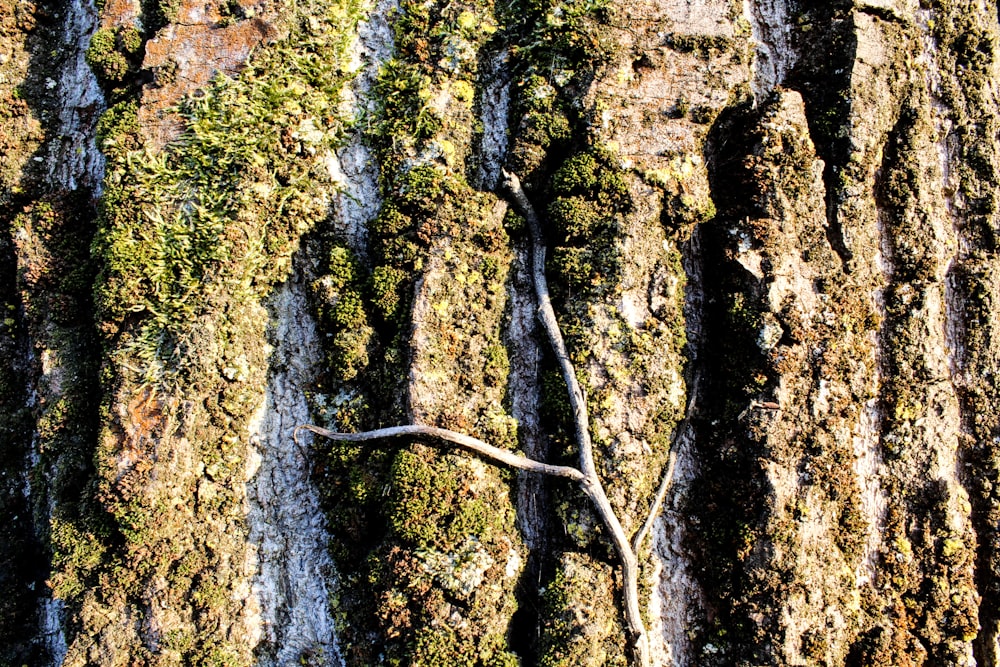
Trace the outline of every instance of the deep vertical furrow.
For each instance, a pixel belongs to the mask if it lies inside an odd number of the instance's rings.
[[[750,24],[754,47],[753,77],[752,88],[756,104],[763,103],[776,87],[784,83],[785,78],[793,69],[797,55],[793,43],[793,16],[788,0],[744,0],[743,13]]]
[[[508,285],[509,311],[506,340],[510,364],[508,395],[511,416],[517,421],[518,446],[528,457],[538,461],[552,460],[544,432],[540,411],[542,348],[536,315],[537,309],[531,275],[529,250],[526,246],[516,248]],[[518,588],[519,607],[512,620],[510,643],[512,647],[525,662],[534,660],[539,628],[539,601],[542,576],[550,558],[553,535],[552,499],[547,480],[542,476],[522,472],[518,479],[516,504],[519,530],[528,551]]]
[[[739,628],[739,636],[731,639],[721,632],[710,644],[713,654],[776,664],[842,661],[859,622],[853,571],[858,567],[866,517],[858,500],[858,480],[850,473],[854,455],[852,439],[862,417],[860,406],[870,397],[870,311],[864,291],[845,289],[840,258],[828,240],[823,165],[816,155],[801,95],[782,90],[757,111],[745,109],[720,123],[713,178],[719,215],[711,226],[711,251],[722,268],[706,279],[708,338],[705,348],[717,351],[709,360],[707,396],[713,396],[699,431],[701,482],[695,494],[701,525],[700,536],[706,555],[717,550],[740,564],[727,568],[722,559],[701,574],[727,614],[723,626]]]
[[[80,192],[78,202],[94,197],[99,191],[104,169],[104,158],[97,149],[96,134],[96,120],[105,107],[104,99],[94,75],[84,61],[86,49],[97,26],[96,7],[85,0],[74,0],[62,9],[66,13],[60,47],[64,52],[64,61],[56,84],[58,117],[57,139],[50,142],[47,163],[50,181],[54,188]],[[58,371],[87,384],[94,382],[97,350],[93,345],[91,322],[80,322],[81,326],[70,338],[76,339],[62,355],[68,365],[67,369]],[[54,666],[61,664],[67,651],[62,604],[54,598],[44,601],[42,611],[43,631]],[[81,216],[93,217],[97,212],[88,203]],[[83,394],[73,396],[70,388],[68,400],[84,404]],[[77,456],[89,459],[89,441]],[[89,310],[91,300],[81,294],[80,298]],[[77,392],[91,392],[89,386],[75,387]],[[81,228],[90,231],[91,223],[81,221]],[[83,441],[93,436],[93,430],[83,434]],[[76,242],[90,242],[89,233]],[[59,509],[53,506],[48,512],[54,516]],[[77,465],[84,469],[90,469],[89,462]],[[89,408],[92,412],[97,406],[91,402]],[[88,364],[87,354],[94,356]]]
[[[96,345],[89,283],[95,274],[88,250],[94,231],[93,195],[100,179],[103,161],[95,146],[95,122],[104,105],[95,80],[83,61],[83,52],[95,27],[95,9],[87,2],[4,7],[0,12],[6,42],[0,67],[0,86],[17,85],[16,92],[4,90],[4,164],[0,188],[0,200],[10,232],[7,242],[11,294],[5,295],[11,343],[18,341],[24,346],[5,359],[25,388],[18,405],[4,405],[11,422],[5,430],[27,448],[19,460],[11,451],[10,464],[19,463],[10,480],[21,479],[28,504],[12,513],[13,525],[27,532],[10,540],[10,546],[22,545],[9,566],[33,593],[10,592],[10,610],[2,615],[21,636],[10,637],[11,651],[25,651],[23,657],[6,656],[10,661],[61,664],[66,651],[65,611],[59,588],[58,560],[75,533],[91,529],[80,516],[86,513],[84,491],[91,475],[97,412],[96,374],[99,352]],[[28,612],[27,598],[38,599],[40,607]]]
[[[509,361],[508,389],[504,400],[510,404],[510,416],[517,421],[517,446],[526,456],[538,461],[552,460],[541,414],[541,375],[544,345],[537,316],[538,308],[532,276],[531,244],[521,242],[514,245],[507,286],[508,302],[504,338]],[[551,560],[554,526],[549,481],[538,475],[523,473],[518,475],[516,506],[519,530],[528,552],[517,588],[519,606],[513,617],[509,641],[512,648],[524,662],[536,661],[540,618],[539,609],[542,577]],[[488,59],[488,69],[482,74],[483,86],[479,101],[480,117],[483,127],[478,156],[479,163],[477,177],[480,187],[493,190],[499,186],[502,167],[507,158],[511,88],[508,52],[502,51]]]
[[[539,411],[541,348],[538,336],[535,301],[527,252],[517,252],[512,268],[509,286],[510,320],[507,333],[511,368],[509,395],[511,414],[518,422],[518,444],[529,458],[541,461],[550,459],[542,434]],[[543,479],[532,475],[523,475],[519,482],[518,505],[521,529],[527,547],[532,550],[543,549],[547,541],[548,509],[547,495]]]
[[[752,344],[756,334],[736,279],[751,280],[739,267],[734,269],[723,252],[725,237],[724,224],[706,226],[702,232],[702,244],[706,266],[718,267],[705,275],[704,346],[713,352],[704,359],[703,393],[714,398],[699,409],[696,424],[698,477],[691,486],[684,513],[690,515],[692,528],[687,546],[708,606],[707,623],[695,644],[696,656],[704,664],[728,664],[750,653],[759,661],[767,661],[763,655],[756,655],[756,633],[747,614],[749,576],[756,563],[749,558],[763,510],[763,479],[754,444],[748,442],[737,420],[749,402],[745,388],[752,386],[762,360]],[[720,192],[715,198],[720,220],[731,220],[727,214],[729,206]]]
[[[858,34],[851,9],[853,3],[836,0],[832,2],[812,5],[798,16],[792,42],[800,58],[786,80],[786,85],[802,94],[806,105],[811,138],[824,165],[824,182],[827,200],[827,239],[844,263],[851,259],[845,244],[839,203],[843,186],[839,175],[848,166],[849,136],[843,129],[849,122],[851,103],[850,82],[858,50]]]
[[[691,631],[705,624],[705,600],[696,573],[696,566],[688,550],[690,526],[686,510],[687,498],[698,475],[694,424],[698,417],[705,397],[700,390],[702,373],[701,355],[705,354],[704,307],[705,294],[703,281],[704,261],[701,245],[702,230],[696,228],[682,247],[683,266],[686,277],[684,312],[690,384],[685,420],[679,425],[672,443],[672,454],[675,458],[674,474],[654,534],[654,570],[651,576],[653,583],[649,615],[657,621],[652,624],[651,646],[655,664],[670,665],[677,667],[698,664],[698,659],[691,637]]]
[[[309,405],[302,387],[313,386],[321,360],[315,325],[307,305],[301,273],[283,286],[271,300],[272,324],[268,343],[272,346],[268,382],[264,401],[248,428],[254,449],[248,460],[249,542],[255,546],[253,589],[259,611],[248,620],[248,633],[256,639],[257,664],[282,666],[308,655],[313,665],[338,665],[342,663],[329,601],[337,583],[328,551],[329,538],[315,488],[311,481],[307,450],[293,440],[294,427],[310,421]]]
[[[996,520],[1000,513],[996,485],[1000,470],[997,457],[999,424],[994,407],[998,397],[994,376],[997,371],[996,312],[997,305],[996,254],[998,160],[995,144],[998,129],[996,92],[997,70],[995,40],[998,33],[997,17],[988,3],[954,1],[933,3],[924,21],[929,87],[941,169],[940,180],[947,217],[957,241],[946,273],[945,299],[951,382],[958,394],[962,428],[960,457],[961,477],[970,496],[972,524],[976,532],[975,580],[979,595],[977,636],[972,646],[979,665],[995,665],[1000,657],[1000,544]]]
[[[17,287],[17,262],[12,240],[5,229],[0,243],[0,302],[5,310],[3,336],[0,340],[0,496],[0,507],[4,513],[4,523],[0,534],[0,662],[45,664],[50,658],[45,649],[46,623],[40,622],[38,605],[45,592],[42,586],[46,573],[44,553],[32,520],[30,473],[31,419],[29,393],[25,378],[31,376],[29,347],[24,315],[20,312],[21,296]],[[60,632],[57,618],[53,632]]]

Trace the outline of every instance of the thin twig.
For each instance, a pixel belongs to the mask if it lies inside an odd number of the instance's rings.
[[[435,427],[416,425],[408,425],[392,427],[357,433],[343,433],[331,431],[314,425],[299,425],[295,430],[293,437],[297,443],[299,431],[306,430],[335,441],[344,442],[364,442],[406,437],[419,439],[433,445],[452,444],[481,455],[495,462],[531,472],[566,478],[582,483],[585,477],[580,471],[572,467],[546,464],[491,445],[481,440],[457,432]]]
[[[633,550],[638,557],[643,541],[652,528],[653,523],[659,515],[662,505],[671,486],[676,460],[675,453],[671,451],[668,458],[668,463],[663,474],[656,496],[651,506],[644,522],[640,529],[634,535],[631,544]]]
[[[640,667],[647,667],[650,663],[647,632],[643,621],[639,602],[638,581],[638,560],[621,523],[611,504],[595,467],[586,401],[567,351],[552,305],[545,274],[545,246],[539,219],[516,174],[502,170],[502,182],[527,222],[532,239],[532,271],[538,306],[538,316],[549,339],[566,385],[573,414],[580,461],[580,469],[584,476],[581,486],[593,503],[598,514],[609,532],[622,568],[624,610],[630,646]]]
[[[700,374],[695,374],[684,418],[676,430],[676,435],[672,443],[667,465],[665,469],[655,498],[641,528],[634,534],[631,545],[634,553],[638,556],[644,540],[659,514],[668,492],[671,487],[676,461],[675,446],[684,436],[691,427],[691,420],[696,410],[701,380]]]
[[[552,347],[568,390],[570,405],[573,413],[580,458],[580,469],[587,475],[596,474],[589,430],[589,419],[585,397],[573,367],[552,306],[545,271],[545,247],[539,219],[515,174],[502,170],[503,186],[508,190],[528,225],[533,244],[532,265],[533,280],[538,306],[537,314]]]

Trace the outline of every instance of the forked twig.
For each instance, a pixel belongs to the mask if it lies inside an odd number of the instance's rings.
[[[609,532],[623,570],[623,596],[627,633],[632,651],[641,667],[649,666],[648,639],[639,604],[638,581],[638,559],[626,535],[620,520],[611,505],[595,467],[585,398],[570,359],[552,306],[545,274],[545,246],[539,219],[516,175],[505,170],[502,173],[502,182],[527,222],[533,245],[532,260],[533,279],[538,303],[538,315],[554,352],[567,388],[574,419],[581,469],[585,477],[582,483],[583,490],[594,503],[595,509]]]
[[[671,452],[657,493],[650,506],[647,517],[631,541],[627,537],[621,522],[611,505],[595,467],[586,401],[571,361],[552,306],[545,274],[545,249],[539,220],[516,175],[503,171],[503,185],[509,192],[514,203],[526,220],[532,237],[532,275],[538,306],[538,316],[555,355],[569,395],[579,453],[580,469],[543,463],[510,451],[498,448],[476,438],[450,430],[420,425],[405,425],[357,433],[341,433],[310,425],[297,426],[293,434],[297,443],[299,431],[305,430],[339,442],[368,442],[399,438],[412,438],[437,446],[455,445],[494,462],[530,472],[570,479],[580,484],[582,490],[589,497],[611,538],[622,569],[624,612],[630,647],[634,662],[641,667],[650,667],[648,635],[641,616],[638,588],[638,553],[660,511],[674,475],[675,455]],[[685,422],[678,430],[689,427],[687,421],[693,410],[697,386],[697,379]]]

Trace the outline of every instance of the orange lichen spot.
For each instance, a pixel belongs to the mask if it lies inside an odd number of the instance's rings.
[[[147,388],[134,395],[127,403],[122,423],[125,434],[124,448],[139,450],[143,444],[151,440],[164,421],[164,414],[161,402],[151,389]]]
[[[147,42],[143,68],[157,74],[155,83],[144,88],[139,114],[139,124],[152,146],[163,146],[179,133],[179,118],[169,109],[185,96],[205,87],[216,74],[236,75],[246,62],[253,48],[275,37],[275,28],[266,20],[255,18],[224,26],[220,25],[221,17],[192,11],[187,1],[181,7],[181,15],[192,21],[165,26],[153,39]],[[162,77],[157,73],[169,73]]]

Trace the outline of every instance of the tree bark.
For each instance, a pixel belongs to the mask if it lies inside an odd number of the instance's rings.
[[[619,665],[635,640],[649,665],[1000,665],[1000,419],[998,415],[998,14],[995,3],[972,0],[793,3],[788,0],[644,0],[426,3],[409,0],[196,3],[192,2],[0,1],[0,664]],[[308,422],[315,433],[393,438],[396,448],[351,441],[306,452],[295,446],[295,427]],[[589,503],[553,476],[579,482]]]

